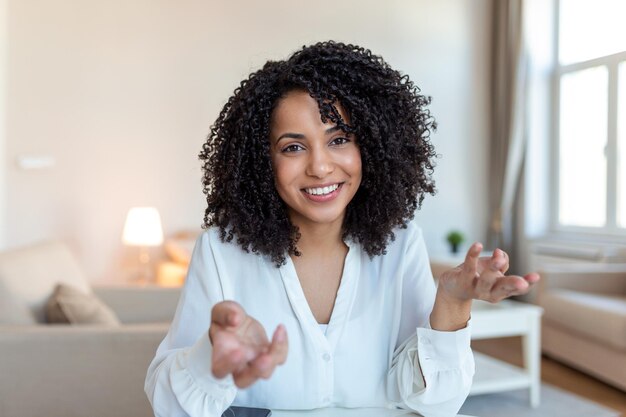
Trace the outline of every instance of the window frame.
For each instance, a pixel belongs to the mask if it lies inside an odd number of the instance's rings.
[[[560,0],[555,0],[554,5],[553,60],[554,66],[551,79],[551,118],[550,169],[550,205],[549,222],[552,233],[583,235],[594,238],[609,237],[626,237],[626,227],[621,227],[617,225],[618,161],[618,102],[619,82],[624,83],[626,80],[619,80],[619,68],[620,64],[626,65],[626,51],[574,63],[564,65],[559,62]],[[605,151],[607,165],[606,216],[605,226],[601,227],[564,225],[559,222],[560,203],[559,199],[560,187],[560,93],[561,79],[564,75],[587,69],[594,68],[599,66],[605,66],[608,72],[607,93],[607,143]],[[626,123],[622,128],[626,128]]]

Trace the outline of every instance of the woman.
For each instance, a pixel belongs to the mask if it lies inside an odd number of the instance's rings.
[[[204,191],[207,196],[205,231],[197,241],[185,286],[169,333],[159,347],[147,374],[146,391],[157,416],[219,416],[230,404],[278,409],[308,409],[322,407],[404,407],[426,415],[455,415],[469,392],[474,366],[470,346],[469,318],[472,299],[496,300],[526,292],[539,276],[505,276],[509,257],[499,249],[488,258],[479,258],[481,244],[471,246],[463,264],[441,276],[438,289],[434,284],[421,231],[411,219],[427,193],[435,193],[431,177],[435,153],[428,136],[434,124],[426,107],[429,102],[410,81],[369,51],[356,46],[326,41],[300,50],[285,61],[270,62],[241,83],[220,114],[199,157],[204,161]],[[274,331],[269,341],[265,329]]]

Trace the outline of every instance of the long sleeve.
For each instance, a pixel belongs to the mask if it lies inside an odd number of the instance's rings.
[[[455,416],[469,393],[474,373],[474,360],[470,345],[471,324],[460,330],[449,332],[437,331],[430,328],[429,320],[436,293],[436,289],[428,261],[428,257],[421,233],[418,229],[408,245],[405,254],[405,277],[402,289],[402,317],[399,338],[404,341],[394,351],[392,363],[387,376],[387,394],[390,401],[397,406],[411,409],[426,417]]]
[[[145,383],[145,391],[152,405],[156,417],[166,417],[189,416],[218,417],[234,400],[237,390],[230,376],[220,380],[213,377],[210,366],[212,349],[208,336],[208,331],[212,306],[223,299],[221,283],[206,232],[197,241],[192,257],[188,274],[178,307],[169,332],[160,345],[148,371]]]
[[[413,336],[396,350],[388,377],[389,399],[402,408],[409,408],[426,417],[455,416],[469,393],[474,372],[474,360],[470,347],[470,324],[466,328],[453,332],[443,332],[425,328],[418,328]]]

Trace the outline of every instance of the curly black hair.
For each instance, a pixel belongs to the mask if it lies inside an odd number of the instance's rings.
[[[436,154],[429,138],[436,125],[427,108],[431,98],[419,94],[419,90],[408,77],[393,69],[380,57],[359,46],[328,41],[304,47],[284,61],[269,61],[240,84],[221,111],[198,157],[203,161],[203,191],[206,195],[207,206],[204,216],[203,228],[218,226],[222,241],[229,242],[234,239],[246,251],[268,255],[277,266],[285,263],[287,254],[301,255],[297,248],[299,230],[289,221],[286,205],[277,193],[270,155],[270,117],[279,100],[292,90],[305,90],[317,101],[322,122],[330,121],[357,138],[362,161],[362,183],[347,208],[343,226],[343,237],[359,242],[370,257],[383,254],[389,241],[394,239],[393,228],[406,226],[427,193],[434,194],[435,188],[432,176]],[[349,124],[344,122],[335,105],[340,104],[348,116]]]

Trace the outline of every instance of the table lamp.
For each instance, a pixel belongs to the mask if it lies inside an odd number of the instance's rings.
[[[152,272],[150,268],[150,262],[149,247],[154,246],[160,246],[163,242],[163,232],[161,224],[160,216],[156,208],[152,207],[135,207],[130,209],[127,215],[124,227],[122,239],[124,244],[139,247],[139,262],[141,266],[141,270],[138,281],[145,283],[149,282],[152,277]]]

